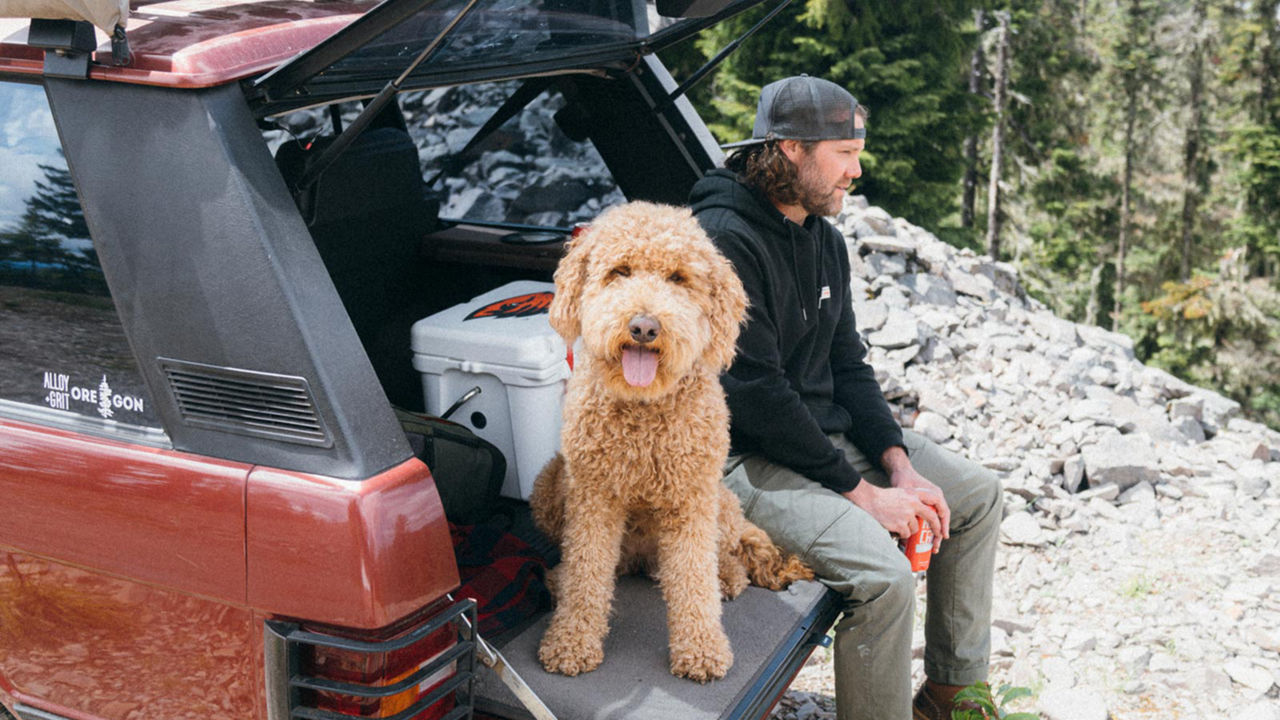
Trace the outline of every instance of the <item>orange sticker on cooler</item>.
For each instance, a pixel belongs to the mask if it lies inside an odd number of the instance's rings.
[[[464,321],[479,318],[503,318],[524,317],[547,313],[554,293],[543,291],[508,298],[496,301],[475,310],[465,317]]]

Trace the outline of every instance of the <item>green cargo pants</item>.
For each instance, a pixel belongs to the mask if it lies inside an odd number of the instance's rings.
[[[793,471],[753,454],[729,456],[724,482],[740,498],[746,517],[766,531],[778,544],[810,564],[821,580],[847,598],[843,616],[835,627],[835,685],[839,720],[910,720],[911,692],[910,664],[916,581],[895,539],[867,513],[842,496]],[[903,438],[910,460],[919,473],[942,489],[952,513],[950,539],[944,541],[927,570],[925,675],[939,684],[964,685],[986,679],[990,646],[990,617],[994,560],[1002,511],[1002,491],[992,472],[943,448],[907,429]],[[888,477],[841,435],[830,437],[867,481],[887,487]]]

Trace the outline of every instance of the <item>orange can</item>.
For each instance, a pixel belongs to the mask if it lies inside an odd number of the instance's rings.
[[[927,571],[932,553],[933,535],[930,527],[924,519],[920,517],[918,530],[904,541],[900,545],[909,563],[912,572]]]

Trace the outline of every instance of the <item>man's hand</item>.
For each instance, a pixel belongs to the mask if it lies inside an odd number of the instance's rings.
[[[894,446],[886,450],[881,457],[881,466],[889,476],[891,487],[917,493],[922,501],[935,511],[939,524],[930,523],[934,534],[933,552],[937,552],[942,541],[950,537],[950,509],[940,488],[919,474],[911,464],[906,452],[900,447]]]
[[[923,518],[935,531],[935,553],[940,539],[937,534],[941,524],[935,509],[924,501],[923,495],[915,491],[893,487],[889,488],[881,488],[863,480],[853,490],[843,493],[846,498],[864,510],[892,534],[900,538],[907,538],[919,528],[919,518]]]
[[[865,481],[842,495],[867,512],[892,534],[901,538],[908,537],[919,528],[919,517],[929,524],[934,535],[933,552],[937,553],[943,540],[949,537],[950,510],[940,489],[916,472],[902,448],[896,446],[886,450],[881,459],[881,466],[890,477],[891,488],[884,489]]]

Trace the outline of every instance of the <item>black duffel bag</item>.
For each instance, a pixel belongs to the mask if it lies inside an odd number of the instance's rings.
[[[493,444],[477,436],[466,427],[438,417],[423,415],[396,408],[397,417],[416,456],[424,462],[431,471],[448,520],[454,524],[470,525],[482,522],[495,512],[499,495],[506,473],[506,461],[500,450]]]

